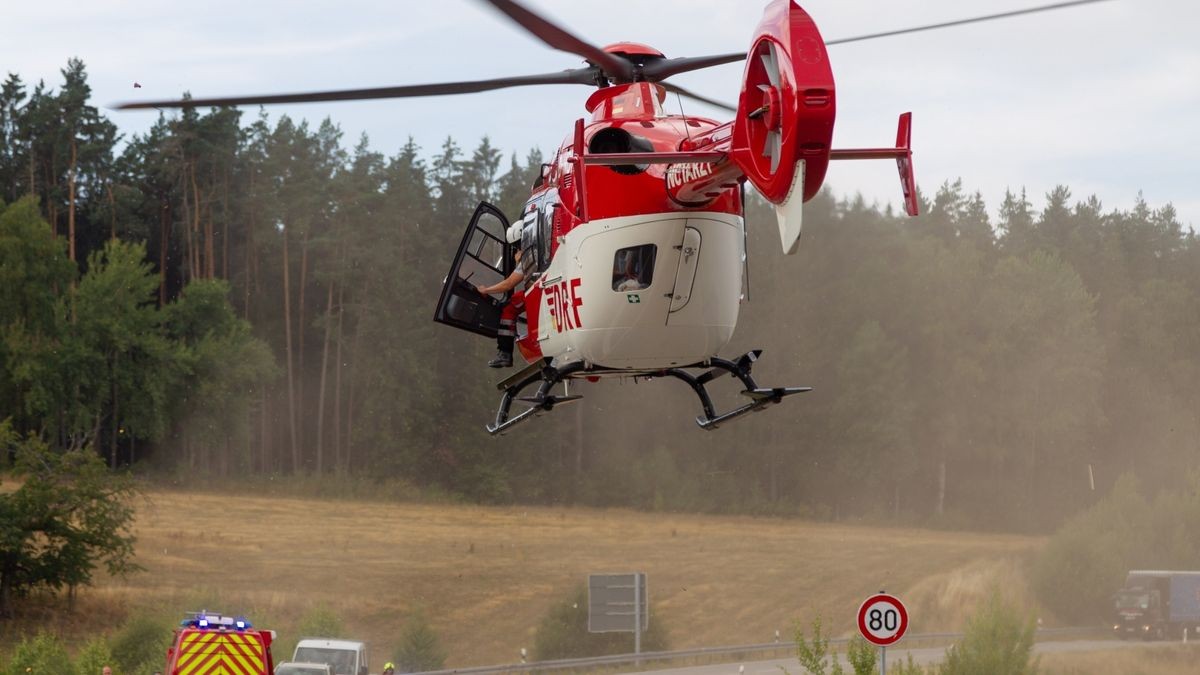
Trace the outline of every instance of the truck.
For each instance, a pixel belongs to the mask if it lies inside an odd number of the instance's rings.
[[[369,675],[368,652],[366,642],[326,638],[304,638],[298,642],[293,655],[292,662],[323,663],[329,665],[333,675]]]
[[[1133,570],[1128,573],[1124,587],[1114,595],[1114,633],[1122,639],[1139,637],[1148,640],[1182,636],[1186,630],[1191,637],[1200,633],[1200,571]]]
[[[256,629],[243,617],[233,617],[207,612],[199,612],[189,615],[174,631],[172,643],[167,652],[165,675],[273,675],[274,666],[271,649],[275,636],[274,631]]]

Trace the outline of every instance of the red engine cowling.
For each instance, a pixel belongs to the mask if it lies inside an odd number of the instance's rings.
[[[823,39],[811,17],[792,0],[775,0],[766,8],[748,56],[733,131],[731,156],[755,187],[771,202],[778,204],[788,201],[799,160],[805,160],[803,200],[808,200],[820,190],[828,166],[835,115],[835,86]]]

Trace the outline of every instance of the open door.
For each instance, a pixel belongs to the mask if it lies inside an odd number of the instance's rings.
[[[513,265],[506,242],[507,220],[498,208],[486,202],[481,202],[472,217],[444,283],[434,316],[435,321],[492,338],[497,337],[501,311],[508,297],[481,296],[476,285],[491,286],[506,278],[511,272]]]

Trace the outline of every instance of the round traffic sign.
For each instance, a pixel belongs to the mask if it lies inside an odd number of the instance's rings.
[[[877,646],[887,646],[899,641],[907,630],[908,618],[906,609],[900,599],[887,594],[881,593],[870,597],[860,605],[857,620],[859,629],[864,638]]]

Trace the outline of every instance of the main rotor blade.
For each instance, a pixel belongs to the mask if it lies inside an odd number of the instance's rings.
[[[696,57],[681,57],[656,61],[650,61],[643,66],[642,73],[648,81],[658,81],[677,74],[740,61],[746,58],[746,52],[738,53]]]
[[[507,16],[548,45],[556,49],[581,56],[599,67],[608,75],[614,79],[625,82],[633,81],[633,66],[629,61],[609,53],[584,41],[513,0],[483,0]]]
[[[909,28],[826,41],[826,46],[869,40],[879,38],[969,24],[1041,12],[1106,1],[1109,0],[1073,0],[1066,2],[1062,2],[1030,8],[964,19]]]
[[[315,102],[431,96],[473,93],[512,87],[551,84],[595,84],[596,69],[589,67],[547,74],[501,78],[485,80],[374,88],[286,94],[136,102],[116,104],[115,109],[181,108],[186,107]]]
[[[729,112],[736,112],[737,108],[723,102],[696,94],[674,84],[663,82],[658,84],[669,91],[695,100],[704,103],[723,109]]]
[[[854,42],[950,27],[1070,7],[1107,1],[1108,0],[1075,0],[1066,2],[959,20],[840,39],[825,41],[827,46]],[[697,57],[682,57],[647,63],[642,69],[647,80],[656,81],[681,73],[744,60],[747,56],[745,52],[729,54]]]

